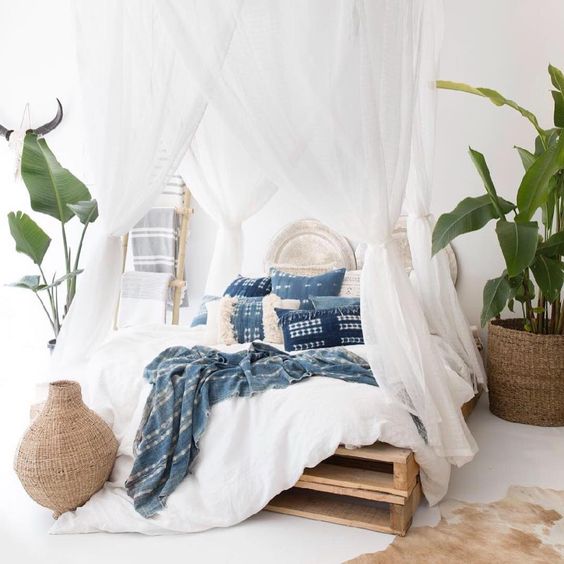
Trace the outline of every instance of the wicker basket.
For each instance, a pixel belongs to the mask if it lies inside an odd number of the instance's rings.
[[[564,426],[564,335],[540,335],[524,332],[522,320],[496,320],[489,325],[487,364],[490,409],[493,414],[510,421],[541,426]]]
[[[15,471],[28,494],[41,505],[51,509],[55,518],[65,511],[72,510],[83,504],[102,487],[112,470],[118,445],[111,429],[100,417],[82,402],[80,384],[70,381],[58,381],[50,384],[48,398],[44,407],[34,420],[19,445],[14,464]]]

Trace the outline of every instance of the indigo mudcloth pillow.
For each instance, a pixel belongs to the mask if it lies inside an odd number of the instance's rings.
[[[256,340],[264,340],[263,311],[263,297],[238,297],[232,302],[230,319],[234,341],[238,343],[247,343]]]
[[[207,324],[207,317],[208,315],[206,305],[207,303],[218,300],[219,296],[203,295],[199,310],[193,318],[190,326],[194,327]]]
[[[276,309],[284,339],[284,348],[288,351],[300,351],[310,349],[360,344],[364,344],[360,313],[360,306],[349,306],[340,308],[317,310],[289,310]]]
[[[310,300],[315,310],[341,308],[351,306],[360,306],[360,298],[356,297],[330,296],[310,296]]]
[[[238,276],[234,281],[229,284],[223,295],[233,297],[243,296],[246,297],[263,297],[267,295],[271,292],[271,277],[253,278]]]
[[[272,292],[284,299],[299,299],[303,300],[311,296],[337,296],[341,288],[346,269],[342,268],[318,275],[314,276],[299,276],[273,269],[271,272],[272,282]]]

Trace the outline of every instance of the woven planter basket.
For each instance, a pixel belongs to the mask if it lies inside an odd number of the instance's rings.
[[[490,409],[493,414],[510,421],[541,426],[564,426],[564,335],[538,335],[522,331],[523,324],[522,320],[496,320],[489,324],[487,364]]]
[[[14,468],[25,490],[37,503],[52,510],[55,518],[64,512],[75,509],[84,503],[103,486],[113,467],[118,445],[111,429],[100,417],[82,402],[80,384],[70,381],[58,381],[50,384],[48,398],[44,407],[29,427],[18,448],[15,459]]]

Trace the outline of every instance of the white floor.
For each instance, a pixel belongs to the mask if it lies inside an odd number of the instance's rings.
[[[16,356],[13,350],[6,351],[11,359],[0,378],[0,546],[2,562],[24,564],[37,562],[43,564],[130,563],[198,562],[217,563],[336,563],[364,553],[383,550],[394,537],[383,534],[264,512],[235,527],[190,535],[158,537],[146,537],[131,534],[111,535],[102,534],[67,536],[50,536],[48,532],[52,520],[49,511],[37,505],[27,497],[12,469],[12,459],[17,443],[27,424],[29,402],[33,394],[33,370],[36,363],[42,362],[38,352],[30,347],[21,349]],[[480,446],[480,451],[474,461],[462,468],[454,471],[449,496],[468,501],[490,501],[503,497],[508,486],[514,484],[564,489],[564,428],[552,429],[511,424],[489,414],[485,396],[470,419],[470,426]],[[433,524],[438,520],[438,511],[421,505],[416,515],[414,525]]]

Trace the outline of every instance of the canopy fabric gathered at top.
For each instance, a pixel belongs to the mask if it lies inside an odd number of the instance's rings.
[[[137,0],[121,3],[105,0],[97,3],[79,2],[75,4],[79,64],[91,165],[102,220],[76,299],[66,320],[54,355],[54,368],[60,372],[87,357],[108,336],[119,289],[119,240],[150,207],[170,174],[176,171],[183,157],[181,172],[197,199],[218,224],[219,234],[207,285],[208,292],[218,292],[242,265],[241,224],[260,210],[276,190],[305,200],[317,217],[347,237],[367,244],[361,287],[362,325],[371,365],[381,387],[424,422],[431,447],[453,464],[464,464],[477,449],[458,407],[473,395],[473,385],[446,372],[429,329],[443,337],[467,361],[478,381],[483,382],[483,369],[449,274],[444,252],[430,258],[432,223],[429,214],[432,186],[433,127],[435,116],[435,79],[442,27],[442,0]],[[391,234],[405,202],[409,215],[409,236],[418,288],[411,286]],[[87,111],[103,102],[102,117]]]

